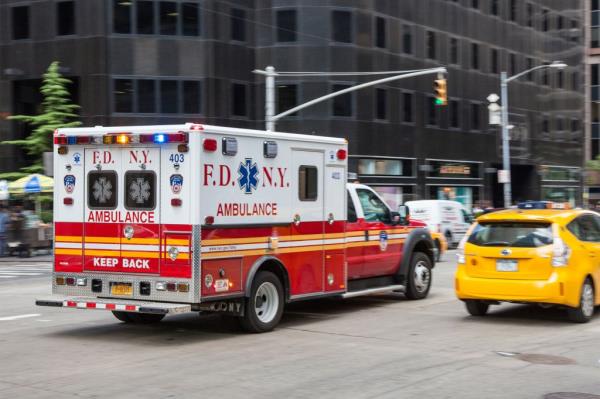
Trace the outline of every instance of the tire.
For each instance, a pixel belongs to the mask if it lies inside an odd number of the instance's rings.
[[[148,324],[160,322],[165,316],[164,314],[134,313],[130,312],[112,311],[113,315],[119,320],[126,323],[143,324]]]
[[[487,314],[490,305],[481,301],[477,300],[469,300],[465,301],[466,308],[469,314],[473,316],[484,316]]]
[[[455,248],[456,246],[454,245],[452,233],[450,231],[446,231],[446,232],[444,235],[446,239],[448,247],[449,248]]]
[[[242,328],[248,332],[255,333],[259,333],[271,331],[279,322],[283,314],[284,302],[283,287],[281,282],[277,276],[271,272],[265,271],[258,272],[253,281],[250,296],[245,302],[244,316],[240,320]]]
[[[407,277],[406,291],[405,294],[407,298],[412,300],[423,299],[427,296],[432,284],[432,266],[430,258],[425,253],[419,252],[415,252],[412,256]]]
[[[437,239],[435,242],[436,254],[435,259],[436,263],[439,262],[441,262],[442,254],[442,250],[440,242]]]
[[[587,278],[582,285],[579,306],[576,308],[569,308],[567,311],[568,317],[572,322],[581,323],[585,323],[590,321],[593,316],[594,312],[595,296],[594,286],[589,278]]]

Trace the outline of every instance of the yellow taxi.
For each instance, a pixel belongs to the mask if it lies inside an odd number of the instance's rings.
[[[592,211],[561,209],[510,209],[483,215],[471,226],[458,248],[458,265],[455,277],[455,291],[458,298],[465,302],[467,310],[472,316],[484,316],[491,305],[501,302],[532,303],[566,306],[570,320],[577,322],[587,322],[592,318],[595,306],[600,304],[600,215]]]
[[[435,254],[435,261],[437,262],[441,261],[442,255],[447,251],[448,247],[448,243],[445,237],[442,233],[438,232],[430,231],[431,236],[435,246],[434,250]]]

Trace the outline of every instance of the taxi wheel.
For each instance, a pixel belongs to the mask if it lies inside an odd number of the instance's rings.
[[[247,332],[258,333],[271,331],[279,322],[283,313],[284,304],[283,287],[281,282],[277,276],[271,272],[266,271],[262,271],[257,274],[252,283],[252,287],[250,297],[246,299],[245,303],[244,316],[239,320],[242,326]]]
[[[570,320],[577,323],[584,323],[590,321],[594,313],[595,297],[594,288],[592,283],[588,277],[583,284],[581,290],[580,303],[577,308],[569,308],[567,312]]]
[[[466,300],[465,303],[468,313],[473,316],[483,316],[487,313],[489,308],[489,304],[476,300]]]
[[[437,239],[435,242],[435,261],[437,262],[441,262],[442,252],[442,250],[440,242]]]
[[[407,279],[407,285],[405,294],[408,299],[422,299],[427,296],[432,284],[432,267],[430,258],[425,253],[419,252],[415,252],[412,256],[411,262]]]

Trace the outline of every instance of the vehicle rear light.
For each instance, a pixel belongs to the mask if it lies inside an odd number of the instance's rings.
[[[161,291],[165,291],[166,289],[166,283],[164,282],[156,282],[155,286],[156,290]]]
[[[171,205],[175,207],[180,207],[182,204],[182,200],[179,198],[172,198],[171,201]]]
[[[551,263],[553,267],[564,267],[568,266],[571,250],[569,246],[563,241],[558,230],[558,227],[555,223],[553,226],[553,239],[552,258]]]
[[[64,146],[60,146],[57,150],[57,153],[60,155],[64,155],[68,153],[68,147]]]
[[[87,279],[85,278],[77,278],[76,281],[76,285],[79,286],[86,286],[87,284]]]
[[[102,280],[98,279],[92,279],[91,286],[92,293],[93,292],[98,293],[102,292],[102,284],[103,286]]]
[[[66,285],[73,286],[75,285],[76,281],[76,279],[72,277],[67,277],[66,280]]]
[[[210,225],[214,224],[214,216],[206,216],[205,219],[205,223],[206,225]]]
[[[347,156],[347,151],[344,149],[339,149],[337,152],[337,156],[338,160],[345,160]]]
[[[166,285],[167,291],[173,292],[177,291],[177,284],[172,282],[168,282]]]
[[[172,133],[168,135],[168,142],[173,143],[187,143],[188,141],[188,134],[184,132],[178,132],[176,133]]]
[[[56,277],[55,282],[56,280],[56,285],[65,285],[65,278],[63,277]]]
[[[54,144],[62,145],[66,145],[67,143],[67,137],[63,135],[59,135],[54,137]]]
[[[180,283],[176,285],[179,292],[189,292],[189,285],[184,283]]]
[[[87,144],[91,143],[91,136],[77,136],[76,141],[77,144]]]
[[[151,293],[151,283],[149,282],[140,282],[140,295],[142,295],[149,296]]]
[[[203,148],[204,150],[209,152],[213,152],[217,150],[217,141],[216,139],[212,139],[208,138],[203,140]]]
[[[113,144],[115,141],[116,136],[112,135],[104,135],[102,141],[103,144]]]
[[[189,150],[189,148],[187,144],[179,144],[178,147],[178,152],[183,153],[187,153]]]
[[[65,197],[63,200],[63,204],[66,205],[73,205],[73,198],[69,197]]]
[[[130,136],[125,134],[120,134],[116,136],[116,140],[117,144],[129,144],[130,142]]]
[[[67,143],[68,145],[72,145],[77,144],[77,137],[75,136],[67,136]]]

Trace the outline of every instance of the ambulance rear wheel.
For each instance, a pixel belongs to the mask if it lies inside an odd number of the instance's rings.
[[[267,271],[260,271],[253,280],[250,297],[246,299],[244,315],[240,321],[242,326],[246,331],[256,333],[271,331],[279,322],[282,316],[284,304],[283,289],[282,283],[275,274]]]
[[[119,320],[126,323],[145,324],[149,324],[159,322],[166,316],[163,314],[157,314],[135,313],[130,312],[112,311],[113,315]]]
[[[118,320],[123,322],[128,323],[132,322],[133,321],[129,318],[129,314],[128,312],[116,311],[112,311],[112,313]]]

